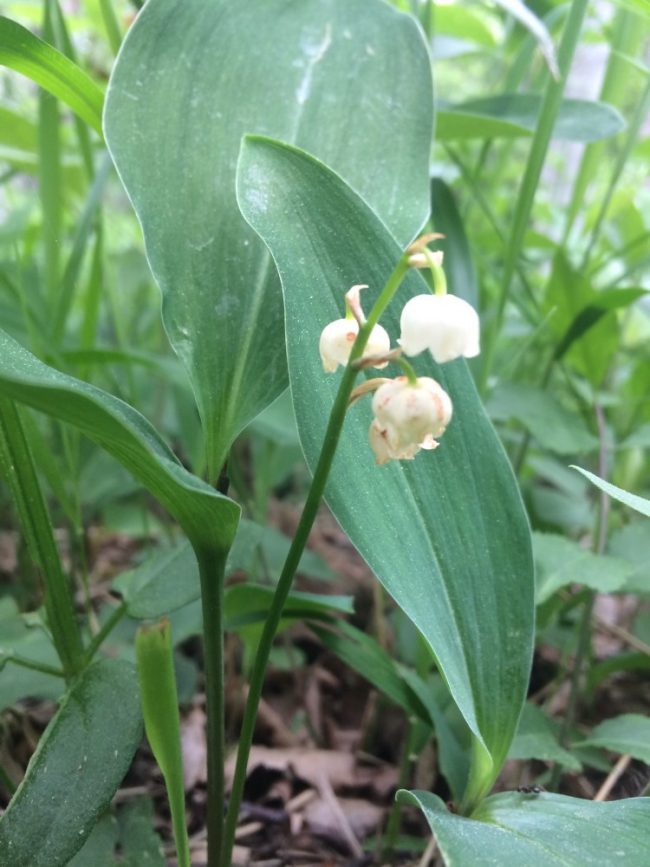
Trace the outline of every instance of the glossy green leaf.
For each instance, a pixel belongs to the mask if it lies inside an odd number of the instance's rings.
[[[576,466],[574,468],[601,490],[605,493],[632,509],[650,518],[650,500],[641,497],[630,493],[602,479],[588,471]]]
[[[533,546],[536,568],[536,604],[541,604],[553,595],[558,589],[573,584],[580,584],[602,593],[611,593],[626,589],[627,581],[635,572],[634,564],[622,558],[595,554],[572,540],[560,535],[535,532],[533,536]]]
[[[141,703],[146,735],[165,782],[172,819],[172,825],[179,867],[190,867],[189,847],[185,817],[185,804],[179,711],[173,655],[170,621],[164,620],[149,627],[142,627],[137,631],[135,644]]]
[[[449,812],[441,799],[426,791],[407,792],[403,790],[397,794],[401,802],[418,806],[427,818],[447,865],[462,867],[585,867],[614,867],[644,867],[650,847],[650,798],[638,798],[606,803],[594,802],[547,793],[529,794],[506,792],[488,798],[469,819]]]
[[[241,218],[235,201],[235,170],[241,135],[247,132],[270,134],[302,145],[330,162],[369,202],[402,243],[414,236],[428,216],[427,186],[432,124],[432,93],[430,64],[426,45],[413,19],[376,0],[247,0],[246,4],[223,0],[151,0],[128,32],[109,86],[105,119],[107,140],[118,169],[142,224],[149,261],[163,294],[163,314],[171,342],[189,370],[204,427],[210,476],[216,476],[235,435],[287,386],[281,292],[275,271],[263,245]],[[263,52],[256,34],[263,34]]]
[[[444,253],[444,264],[449,290],[470,303],[477,310],[479,306],[479,291],[476,273],[464,227],[452,190],[441,178],[433,178],[431,184],[431,197],[432,223],[435,231],[442,233],[445,237],[438,242],[439,247]]]
[[[475,138],[518,137],[531,135],[535,131],[542,102],[542,95],[527,93],[507,93],[494,96],[479,98],[455,104],[442,102],[436,118],[436,137],[441,140]],[[598,141],[616,135],[625,128],[625,121],[617,109],[606,103],[576,99],[566,99],[561,102],[552,135],[556,139],[586,143]]]
[[[58,867],[66,864],[84,843],[101,812],[106,809],[129,767],[142,733],[142,726],[135,670],[129,663],[105,659],[91,666],[80,676],[63,699],[58,711],[42,736],[21,784],[0,821],[0,867]]]
[[[80,117],[101,134],[102,130],[101,121],[103,94],[94,82],[73,62],[64,55],[13,20],[0,15],[0,64],[8,67],[26,76],[67,105]]]
[[[124,402],[97,388],[60,372],[44,364],[0,329],[0,392],[74,426],[100,445],[131,472],[179,522],[194,545],[226,552],[230,546],[238,523],[239,507],[183,468],[169,448],[146,419]]]
[[[622,754],[628,754],[650,765],[650,718],[637,714],[630,713],[621,715],[604,721],[595,727],[589,737],[580,744],[598,747]]]
[[[425,637],[470,728],[492,754],[495,773],[509,748],[527,687],[533,632],[533,579],[529,529],[510,466],[480,404],[464,361],[437,366],[424,354],[414,360],[418,373],[436,377],[454,400],[454,418],[438,449],[411,462],[394,462],[378,469],[366,440],[371,415],[369,401],[361,401],[349,411],[324,495],[335,516],[380,580]],[[368,206],[338,177],[308,154],[266,139],[248,137],[243,144],[239,170],[238,191],[241,210],[270,247],[281,276],[285,300],[289,366],[294,404],[303,448],[310,467],[314,468],[340,376],[324,374],[317,349],[323,326],[344,313],[343,296],[352,283],[369,283],[363,303],[370,306],[399,259],[402,250]],[[395,341],[401,307],[411,295],[428,291],[421,275],[411,272],[382,321]]]

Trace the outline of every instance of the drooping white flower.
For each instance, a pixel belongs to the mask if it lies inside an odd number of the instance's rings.
[[[359,330],[359,323],[354,319],[339,319],[328,324],[322,331],[319,344],[319,348],[324,370],[329,373],[335,371],[339,365],[346,365]],[[390,350],[390,337],[382,326],[376,325],[372,330],[363,353],[363,358],[387,355]],[[373,365],[378,368],[386,367],[387,361]]]
[[[401,332],[399,343],[407,355],[412,356],[428,349],[437,363],[443,363],[461,357],[474,357],[480,353],[480,324],[478,315],[470,304],[456,296],[445,294],[443,295],[418,295],[408,301],[404,307],[400,318]]]
[[[452,418],[452,404],[448,395],[436,381],[428,377],[420,377],[413,385],[404,375],[379,386],[374,395],[372,405],[374,416],[369,432],[369,440],[378,464],[384,464],[393,459],[412,459],[420,449],[434,449],[438,444],[435,438],[441,436]]]

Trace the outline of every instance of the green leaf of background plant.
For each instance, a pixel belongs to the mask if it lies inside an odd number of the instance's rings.
[[[533,759],[550,762],[557,762],[570,769],[576,771],[581,771],[581,764],[569,751],[561,747],[550,721],[540,708],[528,701],[524,706],[517,731],[508,755],[508,759],[523,760]]]
[[[570,539],[557,534],[533,532],[533,547],[536,566],[536,604],[541,604],[548,599],[559,589],[574,583],[583,585],[602,593],[611,593],[625,589],[627,580],[635,571],[634,564],[622,558],[603,555],[597,555]]]
[[[548,793],[528,794],[506,792],[487,798],[470,819],[448,812],[443,801],[435,795],[423,791],[407,792],[403,790],[398,793],[399,802],[419,806],[428,820],[446,864],[467,867],[485,867],[492,864],[504,867],[601,867],[619,864],[626,867],[642,867],[646,864],[650,843],[650,798],[640,798],[604,803],[583,800]]]
[[[430,63],[426,45],[414,21],[377,0],[247,0],[246,4],[223,0],[150,0],[129,31],[109,84],[105,120],[109,148],[142,224],[149,261],[163,295],[163,316],[172,344],[189,370],[204,428],[210,477],[214,479],[236,434],[287,386],[281,291],[268,252],[239,215],[235,198],[235,167],[242,133],[259,132],[298,142],[330,162],[365,197],[402,243],[412,239],[428,216],[427,190],[433,104]]]
[[[582,417],[563,406],[547,391],[541,388],[512,382],[504,382],[496,387],[489,396],[488,407],[491,418],[501,420],[516,419],[533,435],[544,448],[562,455],[588,453],[597,449],[598,440],[589,430]]]
[[[129,767],[142,735],[142,726],[135,670],[129,663],[105,659],[87,668],[63,699],[58,711],[42,736],[21,784],[0,821],[0,867],[58,867],[66,864],[84,843],[101,812],[108,806]]]
[[[527,686],[533,634],[533,579],[529,529],[512,471],[478,399],[465,363],[460,360],[440,367],[423,355],[415,359],[416,370],[439,380],[454,400],[454,419],[435,453],[420,454],[417,460],[376,467],[366,438],[371,414],[368,400],[358,403],[349,412],[325,494],[329,506],[371,568],[428,641],[467,724],[492,754],[495,773],[505,756],[514,733]],[[246,138],[239,164],[238,191],[241,211],[269,245],[280,273],[284,292],[290,377],[299,433],[308,464],[315,466],[339,376],[323,374],[318,351],[319,336],[324,325],[344,314],[343,294],[353,283],[369,283],[364,303],[369,307],[401,256],[401,249],[372,211],[338,176],[307,154],[268,139]],[[413,294],[429,291],[420,274],[410,273],[386,315],[384,323],[395,341],[402,304]]]
[[[638,496],[630,493],[602,479],[588,471],[576,466],[572,468],[577,470],[597,487],[608,495],[621,502],[630,508],[650,518],[650,500]]]
[[[168,550],[157,552],[136,568],[120,574],[113,583],[113,588],[122,595],[130,617],[145,619],[156,619],[199,598],[200,594],[200,582],[198,564],[191,546],[184,542]],[[225,571],[226,577],[239,569],[251,575],[259,551],[263,554],[268,577],[272,582],[277,580],[290,545],[290,540],[271,527],[265,527],[243,518],[239,524],[233,544],[228,553]],[[326,567],[312,551],[306,550],[301,558],[299,572],[310,576],[323,577]]]
[[[149,627],[141,627],[136,634],[135,644],[141,703],[146,735],[155,758],[164,778],[172,819],[172,826],[179,867],[190,867],[189,847],[185,817],[185,803],[183,779],[183,766],[177,689],[174,668],[171,628],[168,620],[163,620]]]
[[[64,103],[91,126],[101,135],[102,131],[101,119],[103,103],[103,94],[94,82],[74,63],[56,49],[36,36],[13,20],[0,15],[0,64],[8,67],[26,76]]]
[[[628,754],[650,765],[650,718],[637,714],[630,713],[620,715],[614,718],[606,720],[596,726],[586,740],[581,742],[581,746],[593,746],[624,754]]]
[[[519,22],[536,40],[550,70],[554,78],[558,79],[560,76],[554,43],[545,23],[521,0],[494,0],[495,3],[519,21]]]
[[[97,388],[45,365],[0,329],[0,392],[72,425],[101,446],[129,470],[177,520],[195,546],[227,553],[235,534],[240,510],[237,504],[217,492],[183,467],[149,422],[128,404]]]
[[[440,178],[433,178],[431,182],[431,199],[432,223],[435,230],[446,236],[438,242],[444,253],[444,264],[449,290],[471,304],[477,310],[479,306],[479,291],[476,273],[462,219],[451,188]]]
[[[471,138],[519,137],[531,135],[535,131],[542,102],[542,95],[527,93],[503,93],[495,96],[483,97],[453,104],[442,102],[436,116],[436,137],[440,140],[449,140]],[[561,102],[552,135],[554,139],[588,143],[602,140],[616,135],[626,127],[625,121],[616,108],[606,103],[577,99],[566,99]]]

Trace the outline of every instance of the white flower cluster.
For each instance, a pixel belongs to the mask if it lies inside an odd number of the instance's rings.
[[[452,417],[452,401],[437,381],[429,377],[415,377],[409,365],[401,362],[412,374],[387,380],[379,380],[376,386],[370,380],[359,393],[376,388],[372,403],[373,417],[369,432],[369,440],[378,464],[384,464],[391,460],[413,459],[418,451],[437,448],[436,438],[443,434]],[[437,363],[444,363],[460,357],[473,357],[479,354],[479,318],[472,306],[458,297],[446,294],[419,295],[409,300],[404,307],[400,319],[401,334],[398,343],[405,355],[414,356],[428,349]],[[352,307],[355,317],[333,321],[323,330],[320,340],[320,353],[325,371],[330,372],[347,363],[359,330],[359,321],[365,322],[358,300],[358,286],[352,295],[357,307]],[[382,326],[374,325],[361,359],[374,367],[382,368],[398,354],[399,350],[390,353],[390,338]],[[412,267],[422,267],[414,262]]]

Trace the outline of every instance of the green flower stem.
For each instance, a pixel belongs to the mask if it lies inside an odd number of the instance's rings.
[[[224,864],[222,850],[225,809],[224,774],[225,752],[225,734],[224,621],[223,604],[226,555],[219,552],[194,548],[198,563],[200,576],[203,623],[203,644],[206,700],[207,775],[208,785],[207,811],[208,867],[220,867]]]
[[[369,314],[367,321],[360,329],[354,344],[333,405],[319,458],[301,517],[273,597],[254,661],[239,742],[236,766],[225,827],[220,867],[229,867],[245,780],[247,766],[266,667],[274,638],[291,585],[319,507],[341,433],[350,396],[359,371],[354,363],[361,357],[371,332],[394,295],[409,269],[407,256],[403,256],[392,273]]]
[[[63,571],[46,504],[36,472],[31,453],[16,406],[10,399],[2,397],[0,401],[0,474],[4,476],[12,493],[28,549],[32,558],[41,571],[45,591],[44,600],[49,628],[66,677],[68,681],[83,668],[84,653],[79,624],[76,619],[72,592],[69,582]]]
[[[413,367],[406,359],[402,357],[398,357],[395,361],[397,365],[401,367],[408,379],[410,385],[417,386],[417,375]]]
[[[481,372],[481,391],[485,390],[501,331],[506,305],[509,298],[518,261],[527,230],[537,188],[546,157],[573,57],[578,41],[589,0],[572,0],[568,18],[564,28],[558,52],[559,80],[549,76],[525,171],[519,191],[512,221],[512,227],[508,240],[497,308],[484,354]]]

